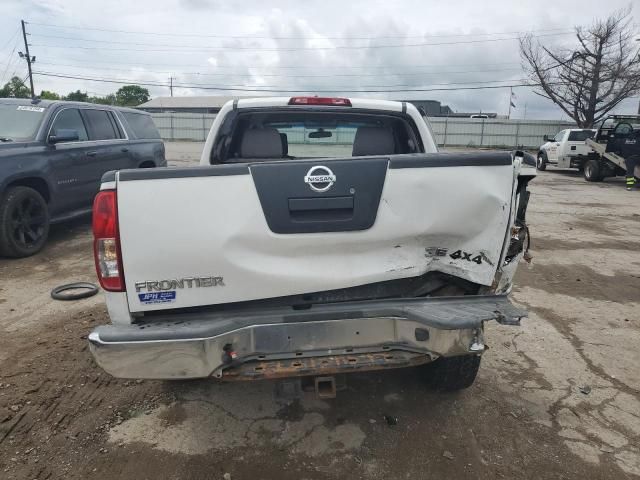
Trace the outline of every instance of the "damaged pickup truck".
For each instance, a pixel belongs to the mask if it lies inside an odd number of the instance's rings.
[[[90,349],[99,365],[112,375],[123,378],[174,379],[209,377],[224,381],[293,377],[331,378],[342,373],[419,366],[432,386],[444,390],[458,390],[473,384],[485,349],[484,324],[491,320],[515,326],[526,313],[508,301],[514,273],[529,241],[525,215],[529,195],[526,184],[535,176],[535,160],[520,152],[439,153],[428,121],[410,103],[342,98],[297,97],[235,100],[226,104],[214,120],[198,167],[118,171],[106,174],[94,203],[93,220],[96,267],[113,324],[97,327],[89,336]]]

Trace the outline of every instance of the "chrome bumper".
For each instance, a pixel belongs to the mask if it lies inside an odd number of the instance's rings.
[[[441,356],[480,354],[484,351],[483,322],[493,320],[507,324],[517,324],[527,313],[512,306],[505,296],[477,296],[467,297],[415,299],[364,302],[315,306],[307,310],[295,311],[288,307],[208,313],[195,313],[167,315],[154,320],[128,326],[112,325],[99,327],[89,335],[90,349],[98,364],[111,375],[121,378],[172,379],[212,377],[224,380],[225,371],[231,372],[240,365],[299,359],[302,366],[306,359],[350,357],[350,361],[383,352],[406,352],[423,355],[423,363]],[[308,376],[314,372],[306,370]]]

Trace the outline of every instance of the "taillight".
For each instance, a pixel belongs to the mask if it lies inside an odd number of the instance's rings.
[[[345,98],[319,97],[291,97],[289,101],[289,105],[315,105],[338,106],[346,106],[351,107],[352,105],[349,99]]]
[[[116,190],[103,190],[96,195],[93,206],[94,255],[97,275],[103,289],[110,291],[124,291],[125,287],[118,227],[117,204]]]

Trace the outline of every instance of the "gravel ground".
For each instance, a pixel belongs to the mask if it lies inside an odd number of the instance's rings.
[[[232,479],[417,478],[493,479],[497,478],[596,479],[637,478],[640,474],[640,223],[640,192],[625,192],[620,178],[589,185],[576,172],[546,171],[533,182],[529,218],[533,240],[533,263],[521,265],[512,298],[531,312],[520,328],[489,324],[486,337],[489,345],[476,385],[458,394],[437,394],[425,388],[419,369],[352,375],[334,401],[320,401],[307,392],[302,400],[285,407],[274,400],[272,383],[217,384],[211,381],[174,382],[126,381],[111,378],[94,365],[85,338],[93,327],[108,321],[101,295],[77,302],[50,301],[49,290],[62,283],[94,279],[90,227],[87,219],[56,226],[47,247],[38,256],[20,260],[0,259],[0,479],[92,478],[103,479],[223,479],[227,473]],[[171,165],[193,164],[202,144],[168,143],[167,150]],[[397,425],[388,425],[385,416],[398,418]]]

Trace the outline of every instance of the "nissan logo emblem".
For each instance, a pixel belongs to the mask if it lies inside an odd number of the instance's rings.
[[[328,191],[336,181],[336,177],[328,167],[322,166],[313,166],[307,173],[304,178],[304,182],[307,183],[312,190],[319,193]]]

